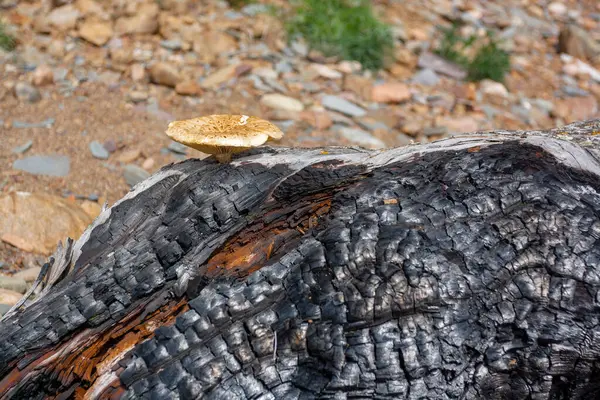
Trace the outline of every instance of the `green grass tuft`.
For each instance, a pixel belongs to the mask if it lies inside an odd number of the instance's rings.
[[[479,81],[485,79],[489,79],[500,82],[503,82],[505,75],[510,69],[510,56],[506,51],[500,48],[499,44],[494,38],[489,30],[483,43],[478,41],[477,35],[472,35],[466,38],[461,36],[458,31],[459,27],[456,24],[449,28],[441,29],[443,36],[441,41],[435,53],[448,60],[456,63],[464,67],[468,73],[468,79],[474,81]],[[478,49],[471,60],[465,55],[465,51],[472,47]]]
[[[240,9],[245,6],[247,5],[255,2],[255,0],[227,0],[227,2],[232,8],[236,9]]]
[[[15,48],[16,44],[16,42],[14,38],[8,33],[7,34],[5,26],[1,21],[0,24],[0,48],[1,48],[7,51],[11,51]]]
[[[338,56],[343,59],[359,61],[365,69],[378,70],[384,66],[384,61],[393,47],[393,37],[390,27],[376,18],[369,1],[359,0],[351,2],[347,0],[301,0],[294,3],[294,15],[286,22],[290,39],[300,36],[304,38],[310,47],[320,51],[327,56]]]

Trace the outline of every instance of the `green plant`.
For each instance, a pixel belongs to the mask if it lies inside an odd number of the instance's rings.
[[[7,34],[5,26],[1,21],[0,24],[0,48],[5,49],[3,50],[11,51],[15,48],[16,44],[16,42],[14,38],[8,33]]]
[[[477,81],[485,79],[490,79],[495,81],[502,82],[506,74],[510,69],[510,57],[508,53],[502,49],[498,47],[498,43],[492,38],[491,34],[488,34],[488,42],[479,48],[476,54],[467,67],[468,75],[471,80]]]
[[[461,65],[467,65],[469,61],[464,52],[468,48],[473,45],[476,39],[476,35],[472,35],[467,38],[462,37],[459,32],[459,25],[455,23],[450,28],[440,28],[440,30],[443,34],[443,36],[438,47],[435,51],[436,54],[446,59]]]
[[[338,56],[343,59],[359,61],[365,69],[376,70],[383,67],[385,58],[393,47],[393,38],[390,27],[376,18],[369,1],[359,0],[351,2],[347,0],[298,0],[294,6],[294,14],[287,22],[287,28],[290,39],[300,36],[304,38],[310,47],[320,51],[327,56]]]
[[[236,9],[239,9],[246,5],[251,4],[249,3],[254,3],[255,0],[227,0],[228,4],[232,7]]]
[[[478,41],[477,35],[471,35],[467,37],[460,36],[459,27],[456,23],[449,28],[445,28],[441,29],[443,36],[435,52],[442,57],[463,66],[468,71],[468,79],[475,81],[479,81],[485,79],[491,79],[495,81],[503,82],[505,74],[510,70],[510,56],[506,51],[500,48],[499,44],[495,39],[491,31],[488,31],[484,41]],[[466,51],[472,47],[477,50],[471,60],[466,54]]]

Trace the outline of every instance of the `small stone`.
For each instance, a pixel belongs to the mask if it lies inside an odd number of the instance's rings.
[[[382,84],[373,86],[372,91],[371,100],[375,102],[386,103],[399,103],[404,102],[410,99],[412,95],[410,89],[406,84],[397,82],[390,82]]]
[[[187,154],[188,148],[188,147],[180,143],[173,141],[171,141],[168,146],[168,149],[172,152],[179,154]]]
[[[187,96],[198,96],[202,94],[203,90],[201,86],[194,80],[186,80],[176,84],[175,89],[176,93]]]
[[[41,100],[41,94],[39,90],[33,86],[25,82],[18,82],[15,86],[14,92],[17,98],[22,101],[26,101],[30,103],[35,103]]]
[[[300,113],[300,119],[307,122],[311,125],[318,130],[325,130],[332,126],[333,122],[331,118],[327,112],[324,111],[308,110]]]
[[[220,69],[206,77],[201,83],[201,87],[204,89],[209,89],[214,88],[231,79],[235,77],[235,73],[237,65],[233,64],[226,67]]]
[[[339,127],[338,130],[344,138],[363,147],[372,149],[385,148],[386,146],[384,142],[365,131],[361,129],[346,127]]]
[[[130,48],[110,48],[110,57],[113,63],[126,65],[131,63],[134,59],[134,55]]]
[[[466,116],[464,117],[450,118],[446,118],[440,121],[439,125],[446,128],[450,134],[473,132],[479,130],[479,125],[477,121],[472,117]]]
[[[52,56],[56,58],[60,58],[64,57],[65,53],[65,42],[59,39],[53,39],[49,45],[47,49],[47,52]]]
[[[418,135],[419,133],[423,131],[423,126],[421,122],[416,120],[410,120],[405,123],[400,127],[401,131],[413,137]]]
[[[158,30],[159,26],[157,15],[150,13],[141,13],[131,17],[121,17],[116,20],[115,27],[115,32],[120,35],[133,34],[153,34]]]
[[[549,4],[547,8],[550,14],[554,17],[561,17],[565,16],[568,10],[567,6],[564,4],[560,2],[553,2]]]
[[[124,167],[123,175],[128,185],[132,187],[149,177],[150,175],[148,172],[141,168],[136,165],[129,164]]]
[[[337,64],[337,69],[341,72],[347,74],[354,74],[359,72],[362,70],[362,66],[360,62],[356,61],[352,61],[345,60],[341,61]]]
[[[170,40],[164,40],[160,41],[161,48],[162,47],[173,51],[180,50],[182,47],[182,41],[178,39],[174,39]]]
[[[274,69],[270,68],[257,68],[253,70],[253,74],[254,74],[264,79],[272,79],[274,80],[278,78],[279,74]]]
[[[117,149],[117,145],[115,141],[111,139],[108,139],[110,140],[106,140],[103,144],[103,147],[110,153],[112,153],[116,151]]]
[[[497,82],[487,79],[480,81],[480,89],[483,94],[488,95],[495,96],[503,98],[507,98],[509,93],[506,87],[501,83]]]
[[[147,100],[149,96],[149,94],[148,93],[143,91],[133,90],[128,93],[127,96],[130,101],[134,103],[139,103]]]
[[[75,28],[78,19],[81,13],[71,4],[53,9],[47,16],[45,19],[48,23],[59,30],[64,32]]]
[[[283,95],[276,93],[266,94],[260,99],[260,103],[270,108],[291,111],[299,112],[304,110],[304,106],[302,102],[294,98]]]
[[[96,202],[87,200],[85,200],[81,203],[81,207],[84,211],[87,214],[93,219],[94,219],[101,213],[102,209],[100,205]]]
[[[28,287],[26,281],[21,278],[9,277],[0,275],[0,289],[4,289],[14,291],[20,293],[25,293]]]
[[[576,121],[580,121],[590,119],[596,117],[598,112],[598,102],[594,96],[587,96],[583,97],[568,97],[564,99],[559,99],[555,100],[552,113],[555,117],[559,117],[568,123]]]
[[[144,65],[140,64],[135,64],[131,66],[131,76],[132,80],[136,82],[140,82],[147,81],[148,77]]]
[[[49,118],[45,120],[37,123],[32,123],[24,122],[16,120],[12,121],[12,127],[15,128],[51,128],[55,121],[55,119],[53,118]]]
[[[343,77],[342,73],[326,66],[327,65],[317,64],[311,64],[310,68],[317,72],[318,75],[325,78],[330,79],[340,79]]]
[[[41,271],[41,267],[32,267],[27,269],[20,271],[16,273],[12,276],[13,278],[22,279],[26,281],[27,282],[32,282],[36,280],[39,275]]]
[[[68,176],[70,169],[70,159],[66,156],[57,156],[35,155],[13,161],[13,169],[24,171],[36,175],[45,175],[61,177]]]
[[[89,146],[91,152],[94,158],[103,159],[105,160],[108,159],[110,154],[109,153],[100,143],[96,141],[92,141]]]
[[[437,126],[433,127],[425,127],[423,130],[423,135],[427,137],[439,136],[446,135],[448,132],[448,128],[444,126]]]
[[[121,74],[120,72],[110,71],[104,71],[98,76],[97,80],[102,83],[110,87],[114,87],[114,86],[118,85],[121,78]]]
[[[19,292],[11,290],[4,289],[0,289],[0,304],[9,305],[13,305],[17,303],[23,296],[23,294]]]
[[[51,68],[47,64],[42,64],[36,68],[33,74],[33,84],[37,86],[41,86],[51,84],[54,82],[54,74]]]
[[[123,164],[127,164],[132,162],[139,158],[141,155],[141,150],[139,149],[133,149],[125,151],[123,153],[118,156],[117,160]]]
[[[411,80],[413,83],[422,85],[427,86],[434,86],[439,83],[440,79],[436,72],[430,69],[423,69],[414,74]]]
[[[17,146],[12,149],[12,153],[17,154],[22,154],[26,152],[32,147],[33,143],[33,141],[32,140],[28,140],[28,141],[21,145]]]
[[[149,71],[150,75],[150,78],[153,83],[170,87],[175,87],[180,80],[180,76],[178,70],[174,65],[164,62],[158,62],[151,66]]]
[[[419,58],[418,63],[418,67],[425,69],[430,69],[436,72],[450,77],[459,80],[465,79],[467,75],[466,71],[462,67],[455,63],[449,61],[435,54],[428,52],[424,52]]]
[[[558,51],[562,53],[566,53],[581,60],[587,60],[595,63],[595,62],[600,61],[600,45],[589,33],[589,32],[573,24],[569,24],[561,30],[558,40]]]
[[[113,31],[112,26],[109,22],[101,21],[85,21],[79,28],[79,36],[85,40],[97,46],[102,46],[108,42],[113,35]]]
[[[155,160],[152,158],[147,158],[142,164],[142,168],[148,171],[149,171],[153,168],[155,164]]]
[[[344,79],[343,87],[345,91],[351,91],[355,93],[365,100],[370,101],[373,89],[373,80],[369,78],[362,76],[354,74],[347,74]]]
[[[332,95],[326,95],[322,98],[321,102],[324,107],[331,110],[336,111],[349,116],[356,117],[361,117],[366,115],[366,110],[340,97]]]

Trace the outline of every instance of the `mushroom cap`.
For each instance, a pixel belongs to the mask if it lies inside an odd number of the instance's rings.
[[[255,117],[243,115],[211,115],[192,119],[170,122],[166,134],[175,141],[209,154],[215,154],[242,151],[246,149],[264,144],[268,139],[281,139],[283,135],[282,131],[275,125],[265,120]]]

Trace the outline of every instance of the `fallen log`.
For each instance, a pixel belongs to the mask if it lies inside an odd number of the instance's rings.
[[[266,147],[250,150],[224,165],[212,160],[189,160],[164,167],[100,215],[77,242],[66,242],[45,267],[28,299],[5,316],[0,325],[0,397],[16,399],[66,398],[87,399],[127,398],[182,399],[405,398],[459,399],[586,399],[600,397],[600,194],[599,121],[588,121],[544,132],[497,132],[446,139],[432,144],[377,151],[348,148],[307,149]]]

